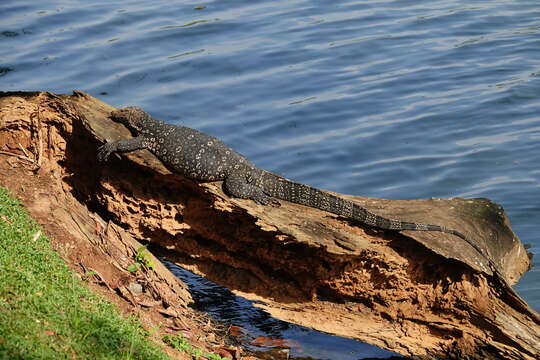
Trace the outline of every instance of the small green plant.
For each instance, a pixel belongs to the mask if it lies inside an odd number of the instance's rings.
[[[186,338],[181,335],[165,335],[162,340],[168,345],[175,349],[186,353],[194,359],[198,359],[202,357],[212,360],[229,360],[231,359],[221,357],[219,355],[206,352],[199,348],[192,346]]]
[[[209,353],[208,355],[207,353],[205,357],[209,359],[210,360],[229,360],[228,358],[224,358],[216,354],[213,354]]]
[[[165,335],[163,338],[164,343],[165,343],[175,349],[181,351],[185,352],[189,354],[193,349],[193,348],[186,338],[180,335]]]
[[[140,268],[144,267],[150,269],[154,269],[155,266],[152,260],[150,253],[146,249],[146,244],[137,248],[134,260],[134,262],[127,266],[127,270],[131,272],[137,272]]]
[[[98,274],[94,271],[88,271],[86,272],[82,275],[82,279],[83,281],[87,281],[95,275],[97,275]]]

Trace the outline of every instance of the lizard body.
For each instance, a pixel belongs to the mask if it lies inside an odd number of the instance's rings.
[[[98,157],[99,161],[105,161],[112,152],[128,152],[140,149],[148,149],[173,171],[200,181],[222,181],[225,192],[234,197],[253,200],[262,205],[275,203],[279,199],[337,214],[377,228],[396,230],[436,231],[455,235],[464,240],[486,259],[493,271],[500,275],[495,265],[482,249],[458,231],[437,225],[407,222],[386,218],[375,214],[353,202],[312,187],[294,182],[272,173],[258,168],[242,155],[232,149],[221,140],[188,127],[168,124],[160,120],[155,119],[141,109],[134,107],[127,107],[111,112],[111,118],[125,124],[136,137],[105,144],[99,148]]]

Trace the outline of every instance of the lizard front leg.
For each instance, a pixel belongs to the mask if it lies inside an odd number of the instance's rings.
[[[147,144],[145,138],[141,136],[138,137],[111,142],[106,143],[100,147],[99,147],[97,156],[99,161],[106,161],[111,154],[117,152],[123,153],[147,148]]]

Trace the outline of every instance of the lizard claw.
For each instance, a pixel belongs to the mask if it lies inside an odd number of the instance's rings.
[[[281,206],[280,202],[278,200],[271,197],[263,194],[262,196],[259,196],[253,199],[255,202],[261,205],[268,205],[273,207],[277,207]]]
[[[271,198],[269,202],[269,205],[273,207],[280,207],[281,205],[281,204],[277,199]]]
[[[98,161],[103,162],[107,161],[107,160],[111,153],[115,152],[114,145],[111,143],[105,143],[105,144],[99,147],[98,149],[98,153],[97,155]]]

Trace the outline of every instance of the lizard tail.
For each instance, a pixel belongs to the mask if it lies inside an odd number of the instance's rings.
[[[434,231],[449,233],[465,239],[464,235],[454,230],[448,229],[444,227],[435,225],[401,221],[387,218],[374,214],[365,208],[349,200],[331,194],[313,187],[291,181],[280,176],[269,172],[264,172],[263,177],[263,190],[266,194],[275,198],[326,211],[353,219],[365,224],[382,229],[401,230]]]
[[[452,234],[462,239],[478,252],[481,256],[487,260],[493,271],[500,275],[495,264],[482,248],[481,248],[467,237],[458,231],[441,226],[421,223],[408,222],[386,218],[375,214],[363,207],[351,201],[331,194],[313,187],[291,181],[275,174],[264,171],[262,178],[263,188],[265,193],[270,196],[302,205],[326,211],[353,219],[365,224],[381,229],[400,230],[427,231],[435,231]]]

